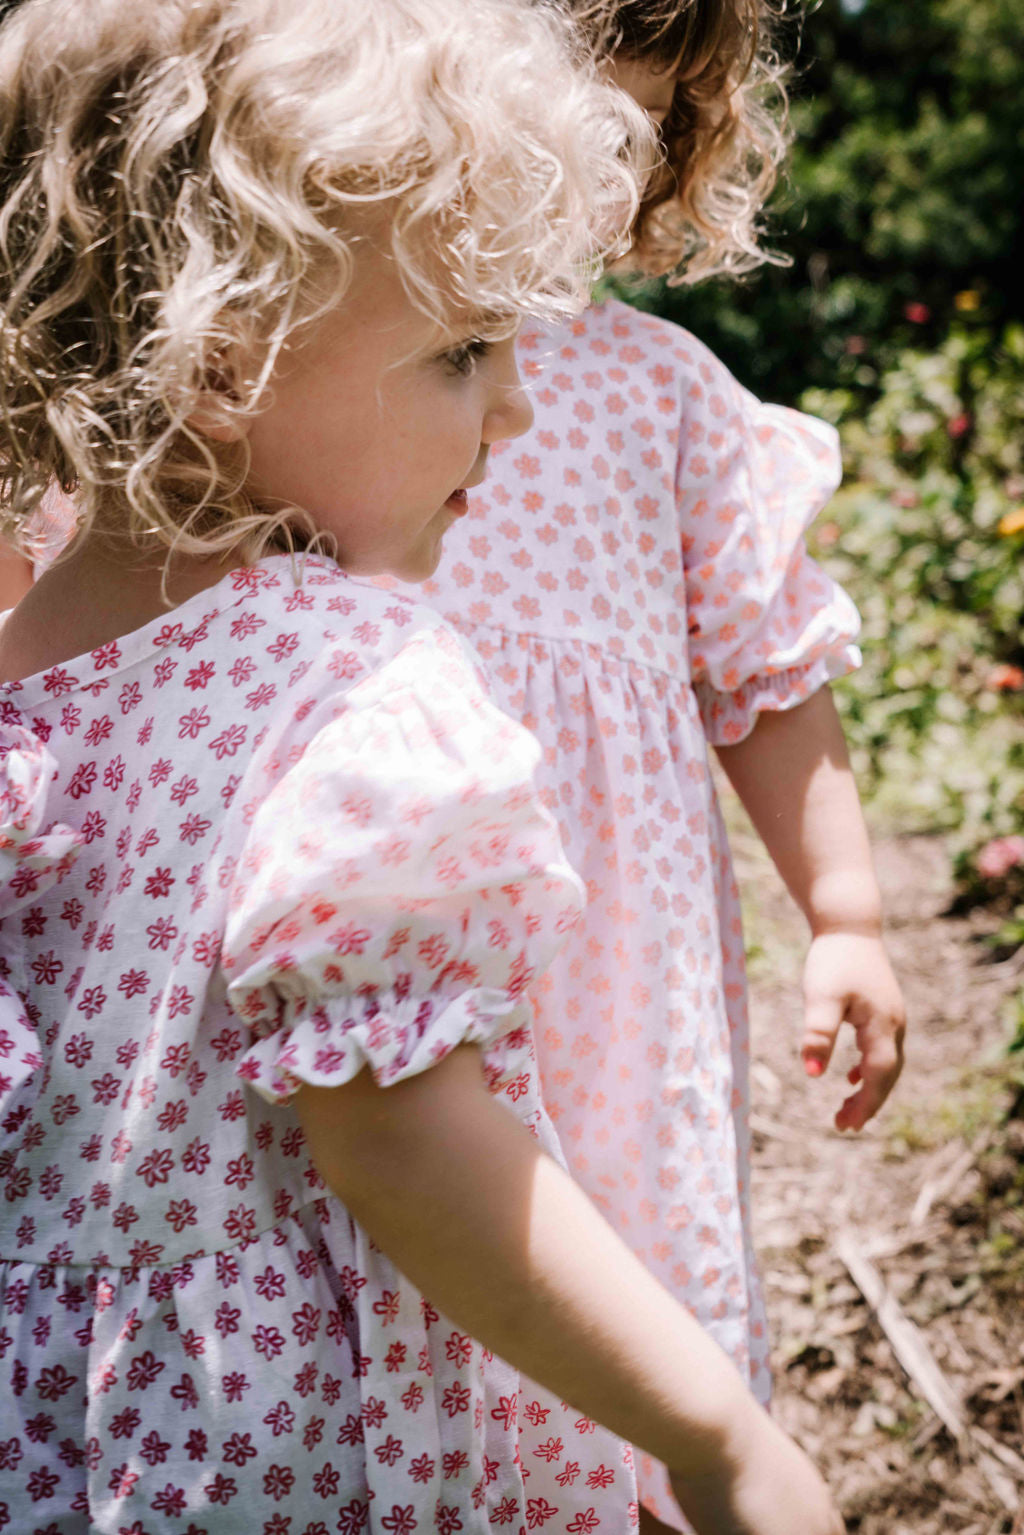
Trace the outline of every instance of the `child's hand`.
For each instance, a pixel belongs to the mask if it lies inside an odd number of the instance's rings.
[[[859,1089],[845,1100],[834,1118],[839,1130],[860,1130],[884,1103],[902,1070],[905,1012],[900,988],[880,936],[841,930],[821,933],[811,943],[804,969],[805,1026],[801,1049],[805,1072],[814,1078],[823,1074],[829,1063],[841,1023],[847,1020],[855,1029],[860,1059],[849,1073],[849,1081]]]
[[[732,1453],[732,1470],[695,1476],[671,1478],[674,1496],[698,1535],[842,1535],[845,1526],[822,1479],[808,1458],[762,1410],[751,1405],[749,1420]]]

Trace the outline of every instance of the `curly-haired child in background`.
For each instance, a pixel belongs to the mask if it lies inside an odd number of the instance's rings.
[[[858,664],[854,606],[805,553],[803,532],[837,486],[841,466],[832,427],[754,399],[698,340],[677,326],[614,301],[596,304],[562,329],[523,335],[519,363],[533,384],[535,426],[526,440],[504,446],[423,594],[475,645],[502,706],[536,733],[544,749],[539,782],[589,896],[584,922],[532,993],[543,1092],[574,1175],[645,1264],[688,1306],[768,1399],[768,1343],[749,1230],[748,1017],[738,893],[709,764],[710,742],[810,925],[801,1057],[808,1076],[824,1073],[843,1020],[854,1026],[859,1059],[836,1125],[856,1131],[878,1110],[900,1073],[904,1010],[882,941],[880,900],[860,806],[828,681]],[[580,0],[573,7],[622,84],[659,124],[665,157],[637,216],[629,265],[649,275],[674,271],[682,281],[749,270],[762,260],[757,219],[784,152],[782,74],[772,52],[770,5],[760,0]],[[663,1470],[642,1457],[639,1482],[646,1507],[672,1527],[681,1526]]]
[[[636,199],[627,151],[650,137],[641,115],[616,91],[572,65],[560,23],[502,0],[89,0],[27,0],[0,27],[0,441],[6,530],[18,535],[52,483],[76,492],[77,537],[0,626],[0,1153],[7,1194],[0,1208],[0,1525],[17,1530],[286,1535],[487,1531],[497,1526],[620,1535],[638,1518],[631,1441],[672,1466],[678,1499],[707,1535],[835,1535],[839,1525],[817,1473],[757,1405],[724,1354],[629,1252],[544,1147],[557,1148],[538,1101],[523,992],[577,916],[580,891],[532,785],[536,745],[488,701],[459,639],[432,612],[349,579],[344,570],[427,576],[496,443],[529,427],[511,342],[521,316],[557,317]]]

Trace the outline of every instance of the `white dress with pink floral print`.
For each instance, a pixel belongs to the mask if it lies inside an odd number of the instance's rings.
[[[383,1085],[425,1070],[464,1040],[480,1044],[493,1089],[555,1149],[536,1091],[530,1028],[521,993],[578,918],[581,892],[531,784],[537,745],[488,702],[464,646],[428,611],[346,579],[329,560],[309,559],[300,586],[286,556],[237,573],[127,638],[0,691],[0,1411],[0,1528],[16,1535],[420,1535],[505,1529],[618,1534],[637,1523],[635,1478],[628,1447],[520,1377],[437,1314],[377,1249],[317,1177],[289,1100],[299,1083],[342,1084],[367,1065]]]
[[[469,516],[447,535],[441,570],[419,590],[474,644],[501,706],[537,734],[544,751],[538,780],[589,896],[585,921],[533,991],[542,1090],[573,1173],[623,1237],[737,1360],[761,1398],[768,1398],[767,1341],[748,1225],[747,1018],[743,944],[736,884],[710,772],[707,746],[742,740],[762,709],[788,709],[857,664],[858,617],[850,601],[806,554],[802,533],[837,486],[841,467],[833,428],[792,410],[760,404],[697,339],[672,324],[610,301],[554,334],[523,337],[519,361],[533,388],[537,420],[530,437],[494,448],[487,482],[472,498]],[[685,1528],[661,1466],[639,1457],[641,1499],[666,1522]]]

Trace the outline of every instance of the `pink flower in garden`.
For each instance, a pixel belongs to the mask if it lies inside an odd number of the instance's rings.
[[[915,324],[925,324],[931,317],[931,309],[926,305],[916,300],[905,304],[903,312],[906,319]]]
[[[1015,867],[1024,867],[1024,836],[1016,835],[1007,837],[993,839],[982,848],[977,855],[976,862],[978,871],[984,878],[993,880],[1002,878]]]
[[[950,437],[956,439],[964,435],[971,425],[971,417],[965,413],[959,413],[947,421],[947,432]]]
[[[985,681],[985,687],[992,691],[1019,691],[1024,689],[1024,670],[1017,666],[1009,664],[1001,664],[994,667],[989,673]]]

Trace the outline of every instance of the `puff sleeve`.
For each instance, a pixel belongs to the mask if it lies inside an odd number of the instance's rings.
[[[850,597],[808,556],[803,535],[840,484],[841,466],[837,436],[832,426],[788,408],[763,404],[741,386],[706,348],[689,338],[693,368],[684,407],[676,487],[684,565],[690,669],[707,737],[716,745],[735,744],[751,731],[761,710],[784,710],[806,700],[824,683],[855,668],[861,660],[855,644],[860,619]]]
[[[5,922],[24,904],[37,899],[66,876],[86,839],[81,833],[47,819],[46,804],[49,787],[57,772],[54,760],[38,736],[20,726],[5,722],[0,728],[0,922]],[[43,1058],[30,1011],[19,992],[20,943],[5,930],[0,937],[0,1110],[6,1111],[14,1096],[41,1066]]]
[[[530,1031],[516,1004],[534,974],[545,967],[580,914],[583,888],[564,860],[555,825],[534,792],[532,776],[540,751],[532,737],[489,702],[459,639],[440,627],[415,636],[396,656],[343,696],[341,710],[313,736],[300,759],[263,800],[254,817],[232,892],[223,961],[232,1004],[254,1038],[237,1069],[256,1091],[272,1101],[285,1101],[301,1083],[340,1085],[368,1066],[381,1086],[424,1071],[463,1041],[482,1045],[492,1086],[506,1083],[531,1055]]]

